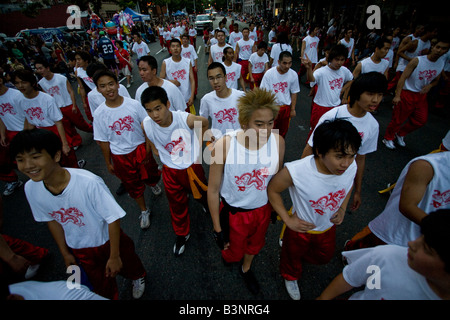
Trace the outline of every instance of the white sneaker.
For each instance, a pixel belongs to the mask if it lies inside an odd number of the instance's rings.
[[[29,279],[33,278],[37,273],[38,270],[40,266],[40,264],[36,264],[28,267],[24,277],[28,280]]]
[[[146,211],[142,211],[140,217],[140,225],[141,229],[145,229],[149,227],[150,225],[150,211],[148,208]]]
[[[300,296],[300,291],[298,285],[297,280],[290,281],[285,279],[285,286],[288,293],[292,300],[300,300],[301,294]]]
[[[399,146],[404,147],[406,146],[406,143],[404,141],[404,137],[396,135],[396,141]]]
[[[138,299],[141,298],[145,290],[145,278],[143,277],[132,281],[132,295],[134,299]]]
[[[4,196],[8,196],[12,194],[15,190],[23,185],[23,182],[20,180],[16,180],[18,181],[10,182],[6,183],[4,192],[3,193]]]
[[[389,140],[383,139],[382,141],[385,146],[389,149],[394,150],[396,148],[394,144],[393,140]]]
[[[153,186],[150,187],[150,188],[153,194],[156,195],[160,195],[162,191],[160,187],[157,185]]]

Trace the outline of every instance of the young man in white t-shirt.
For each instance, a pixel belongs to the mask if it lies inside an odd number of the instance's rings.
[[[186,105],[186,111],[189,111],[189,109],[193,104],[195,96],[195,80],[190,59],[183,58],[181,54],[182,49],[180,40],[176,39],[172,39],[170,42],[170,49],[172,56],[164,60],[161,66],[160,76],[162,79],[166,79],[176,85],[183,95]]]
[[[25,185],[25,193],[35,220],[39,222],[46,222],[64,260],[65,266],[78,265],[83,268],[86,274],[94,292],[109,299],[118,299],[118,290],[115,276],[120,274],[133,280],[133,298],[141,298],[145,288],[145,270],[139,258],[135,252],[133,241],[120,229],[120,220],[126,213],[117,203],[102,179],[88,171],[80,169],[64,168],[60,166],[59,161],[61,157],[61,141],[54,133],[39,129],[21,131],[14,138],[11,145],[12,155],[16,160],[19,170],[31,179]]]
[[[210,142],[214,142],[229,131],[234,131],[240,129],[240,125],[238,119],[239,116],[237,106],[237,101],[245,92],[230,88],[226,85],[226,70],[222,63],[214,62],[207,68],[208,79],[213,90],[213,91],[204,95],[201,100],[199,115],[207,118],[211,118],[211,135]]]
[[[391,42],[386,38],[382,37],[383,38],[379,38],[375,44],[375,50],[373,54],[369,57],[359,62],[356,67],[353,71],[353,76],[355,79],[361,74],[375,71],[385,75],[386,79],[388,79],[389,61],[384,59],[389,51],[391,46]]]
[[[190,237],[190,217],[188,211],[188,194],[192,193],[193,197],[201,203],[205,212],[208,206],[206,197],[207,183],[203,167],[199,161],[203,134],[208,128],[209,123],[207,119],[201,116],[197,116],[183,111],[170,111],[170,103],[164,88],[153,86],[144,90],[141,100],[144,108],[148,115],[142,123],[147,143],[147,152],[152,152],[159,157],[163,165],[163,179],[166,195],[168,199],[173,229],[177,237],[173,249],[174,255],[178,257],[184,252],[186,243]],[[200,122],[201,132],[194,130]]]
[[[222,64],[224,65],[226,72],[226,84],[228,88],[236,89],[240,86],[242,90],[245,90],[245,83],[243,79],[241,74],[241,70],[242,66],[239,64],[233,61],[234,57],[234,51],[230,46],[224,48],[224,54],[222,58],[223,60]]]
[[[120,96],[118,92],[119,86],[117,79],[109,70],[102,70],[95,73],[94,80],[98,89],[105,97],[105,102],[98,107],[94,114],[94,140],[98,141],[108,170],[112,174],[117,176],[121,181],[130,195],[137,203],[141,212],[140,219],[140,225],[143,230],[150,226],[150,210],[147,206],[144,198],[145,184],[149,185],[156,196],[162,192],[158,185],[161,173],[158,169],[158,165],[151,154],[147,155],[145,149],[145,137],[141,125],[146,115],[140,104],[133,99]]]
[[[353,30],[349,28],[346,28],[344,32],[344,38],[340,39],[338,43],[343,45],[346,47],[347,51],[346,59],[344,63],[344,66],[348,68],[354,66],[355,66],[356,60],[354,55],[355,47],[355,41],[353,37],[352,39]]]
[[[183,58],[189,59],[191,62],[193,73],[194,74],[195,86],[194,96],[195,98],[197,94],[198,84],[198,66],[197,62],[198,58],[197,51],[196,53],[195,48],[191,43],[190,45],[189,34],[186,33],[181,36],[182,48],[181,54]]]
[[[421,221],[421,233],[416,239],[409,241],[407,247],[392,245],[382,245],[372,248],[349,251],[341,253],[349,264],[344,269],[327,287],[317,299],[322,300],[331,300],[355,288],[365,286],[363,289],[352,294],[348,300],[450,300],[450,262],[448,252],[450,241],[448,230],[450,229],[450,209],[442,209],[432,212]]]
[[[233,32],[230,33],[228,44],[229,43],[233,48],[234,51],[235,47],[236,44],[243,36],[241,31],[239,31],[239,25],[236,23],[234,23],[233,28]]]
[[[308,58],[312,63],[312,69],[314,69],[319,60],[319,44],[320,40],[317,36],[321,28],[311,25],[309,34],[302,40],[301,53],[301,58]],[[304,75],[306,71],[306,67],[302,64],[300,69],[298,73],[300,77]],[[307,79],[306,84],[309,84],[309,81]]]
[[[341,92],[346,90],[350,83],[349,81],[353,80],[353,76],[349,69],[343,66],[347,55],[347,48],[342,45],[336,45],[330,49],[327,61],[329,65],[316,69],[313,73],[312,68],[312,62],[307,58],[302,58],[302,64],[307,68],[307,77],[308,81],[317,83],[317,91],[314,97],[313,102],[310,121],[310,131],[308,136],[312,133],[318,121],[322,115],[331,109],[342,104],[340,96],[341,96]]]
[[[264,75],[260,87],[275,93],[277,99],[277,103],[280,107],[280,111],[276,120],[274,128],[279,130],[279,133],[284,139],[289,127],[290,119],[296,115],[296,109],[295,111],[298,93],[300,92],[300,88],[297,73],[291,69],[292,63],[292,55],[289,51],[284,51],[279,55],[278,65],[268,70]]]
[[[247,84],[249,82],[248,75],[249,70],[248,69],[248,60],[252,53],[256,52],[256,42],[249,38],[249,28],[243,28],[242,32],[243,38],[239,40],[236,44],[234,61],[241,65],[241,76]]]
[[[350,99],[349,104],[336,107],[324,114],[320,119],[317,125],[319,125],[325,121],[340,118],[350,121],[354,125],[361,137],[362,141],[356,157],[357,168],[357,172],[354,183],[354,188],[353,203],[350,210],[356,210],[360,207],[361,201],[361,196],[362,182],[365,165],[366,155],[377,150],[379,127],[377,120],[370,114],[375,111],[380,103],[387,88],[387,80],[383,75],[377,72],[372,72],[361,75],[353,82],[350,91]],[[313,131],[303,151],[302,158],[314,153],[312,151],[314,131]]]
[[[137,33],[133,35],[134,41],[134,43],[131,50],[131,54],[136,53],[137,55],[137,60],[139,60],[142,56],[150,54],[150,50],[147,44],[142,39],[141,35],[138,33]]]
[[[213,62],[223,62],[222,58],[224,54],[224,49],[227,47],[232,47],[227,43],[225,41],[225,34],[223,30],[216,30],[215,33],[216,33],[216,37],[218,41],[216,44],[211,45],[209,55],[208,61],[208,65],[212,63]]]
[[[257,51],[252,54],[249,59],[249,66],[248,64],[249,71],[250,89],[252,90],[257,87],[260,87],[262,79],[265,73],[269,68],[269,59],[266,53],[267,49],[267,44],[265,41],[261,41],[257,46]]]
[[[357,168],[354,160],[361,143],[361,138],[357,130],[349,121],[338,119],[322,123],[316,130],[313,142],[314,155],[285,164],[284,168],[273,177],[268,187],[268,196],[273,208],[287,226],[284,235],[280,261],[280,272],[285,281],[286,289],[293,300],[300,300],[300,292],[297,281],[301,278],[302,266],[305,260],[311,263],[320,264],[328,263],[334,255],[335,248],[336,226],[342,223],[350,197]],[[293,205],[291,216],[285,207],[281,193],[288,188]]]

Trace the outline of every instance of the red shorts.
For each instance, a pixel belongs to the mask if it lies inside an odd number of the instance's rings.
[[[266,205],[247,212],[238,212],[234,214],[229,213],[229,232],[230,245],[227,250],[222,250],[222,255],[225,261],[230,262],[238,262],[243,258],[245,254],[250,255],[257,255],[264,245],[266,233],[270,222],[272,207],[269,202]],[[220,209],[224,206],[222,203]]]
[[[249,61],[247,60],[239,60],[238,63],[239,64],[241,65],[241,77],[243,78],[245,82],[249,82],[248,78],[247,80],[247,75],[249,71],[248,69]]]
[[[261,82],[264,75],[264,73],[252,73],[252,76],[254,80],[254,83],[250,82],[250,89],[253,89],[256,85],[256,87],[260,87]]]
[[[158,165],[150,152],[147,157],[145,143],[140,145],[131,153],[124,155],[118,155],[110,154],[113,161],[115,175],[120,179],[131,198],[135,199],[143,196],[145,191],[145,184],[152,186],[156,185],[160,179],[161,173],[158,169]],[[144,160],[149,160],[145,162]]]
[[[311,115],[310,122],[310,131],[308,135],[308,140],[309,138],[309,137],[314,130],[318,122],[322,116],[324,114],[330,110],[334,108],[335,107],[324,107],[317,104],[313,102],[312,105]]]

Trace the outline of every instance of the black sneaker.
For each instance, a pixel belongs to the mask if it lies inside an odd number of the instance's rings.
[[[250,268],[247,272],[243,273],[242,266],[241,267],[239,271],[240,274],[243,278],[247,287],[250,291],[251,293],[255,295],[258,294],[260,289],[259,284],[253,273]]]
[[[189,239],[190,238],[190,234],[186,235],[188,236],[177,236],[176,242],[174,246],[173,251],[176,257],[180,256],[184,252],[186,243]]]
[[[122,182],[116,191],[116,194],[120,196],[121,195],[125,194],[126,193],[126,189],[123,183]]]

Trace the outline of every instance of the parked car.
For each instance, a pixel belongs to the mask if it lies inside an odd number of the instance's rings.
[[[197,32],[197,34],[202,34],[204,29],[208,29],[209,27],[213,28],[213,22],[210,17],[209,14],[202,14],[196,16],[195,24],[195,28]]]

